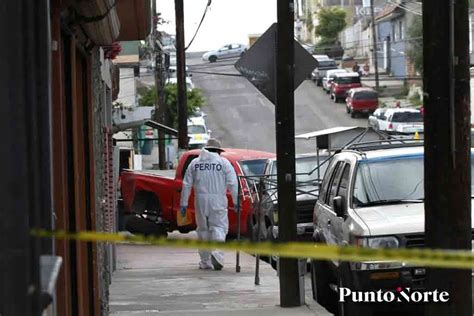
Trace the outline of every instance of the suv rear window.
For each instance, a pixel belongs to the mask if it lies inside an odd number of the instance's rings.
[[[397,112],[393,114],[391,121],[394,122],[423,122],[423,118],[420,112]]]
[[[188,125],[188,134],[205,134],[206,132],[206,130],[204,126],[202,125]]]
[[[361,82],[360,77],[356,76],[358,77],[335,77],[334,82],[341,84],[346,84],[359,83]]]
[[[377,93],[374,91],[362,91],[354,93],[353,99],[356,100],[370,100],[377,99],[378,97]]]
[[[319,61],[319,66],[317,66],[321,68],[332,67],[337,67],[337,65],[335,61],[333,60],[326,60],[322,61]]]

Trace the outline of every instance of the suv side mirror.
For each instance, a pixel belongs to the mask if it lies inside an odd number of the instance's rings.
[[[333,209],[336,214],[338,217],[342,217],[344,216],[343,201],[341,196],[337,196],[333,198]]]

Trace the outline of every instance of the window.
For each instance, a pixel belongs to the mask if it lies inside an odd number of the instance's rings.
[[[328,156],[322,154],[319,158],[319,164],[316,156],[297,158],[295,162],[296,182],[301,185],[305,184],[305,183],[309,185],[314,182],[318,180],[318,170],[314,170],[319,166],[319,173],[322,179],[329,164],[327,160]],[[275,161],[272,168],[271,174],[276,176],[277,172],[277,162]],[[313,172],[310,174],[308,173]]]
[[[231,49],[236,49],[240,48],[240,45],[238,44],[232,44],[231,47]]]
[[[350,172],[350,165],[346,164],[343,169],[342,175],[337,193],[337,196],[341,196],[342,197],[342,201],[343,209],[346,210],[347,208],[347,200],[348,202],[347,196],[349,184]]]
[[[344,84],[361,83],[359,75],[354,77],[335,77],[334,81],[339,84]]]
[[[423,117],[420,112],[398,112],[394,113],[391,119],[392,122],[411,122],[409,123],[416,122],[423,122]]]
[[[335,61],[333,60],[323,60],[325,61],[320,61],[318,67],[321,68],[333,67],[337,67],[337,65]]]
[[[206,130],[205,126],[201,125],[188,125],[188,134],[205,134],[206,132]]]
[[[187,169],[192,161],[193,160],[197,158],[199,156],[197,155],[190,155],[185,162],[183,166],[183,169],[181,175],[181,177],[183,180]]]
[[[326,204],[331,206],[332,207],[333,207],[332,202],[334,197],[337,196],[337,192],[341,175],[343,168],[343,164],[345,164],[341,161],[342,162],[338,162],[338,164],[336,167],[332,177],[330,186],[330,190]]]
[[[360,92],[355,92],[353,97],[354,97],[355,100],[377,100],[378,96],[377,92],[373,91],[358,91]]]
[[[403,21],[399,21],[399,40],[403,40],[404,38],[404,26]]]
[[[328,192],[329,186],[330,182],[331,184],[332,176],[331,178],[327,177],[325,177],[323,182],[321,186],[321,191],[318,200],[321,200],[322,203],[327,204],[326,201],[326,196]],[[326,172],[329,174],[332,174],[333,172],[337,167],[339,163],[335,163],[333,159]]]

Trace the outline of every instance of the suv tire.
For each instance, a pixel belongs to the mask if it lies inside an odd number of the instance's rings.
[[[325,261],[315,260],[311,260],[311,282],[313,298],[316,301],[331,312],[335,311],[337,295],[331,290],[330,286],[330,271],[328,266]]]
[[[335,303],[337,306],[336,311],[336,315],[341,316],[370,316],[373,314],[371,310],[370,306],[365,305],[361,305],[350,301],[343,302],[339,302],[338,299],[339,294],[336,295]],[[353,289],[352,282],[349,269],[348,262],[340,263],[337,279],[337,283],[338,289],[342,287]]]

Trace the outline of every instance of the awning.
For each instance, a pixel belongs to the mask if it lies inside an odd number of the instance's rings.
[[[117,0],[117,12],[121,25],[118,41],[126,41],[143,40],[151,33],[151,22],[152,18],[151,9],[151,0]]]
[[[112,133],[116,133],[120,131],[126,130],[144,125],[148,126],[163,132],[168,135],[174,136],[178,136],[178,132],[177,130],[152,120],[139,120],[141,121],[136,121],[118,124],[113,126],[112,129]]]
[[[384,138],[384,136],[371,128],[361,127],[336,127],[332,128],[316,131],[298,135],[295,136],[296,139],[303,139],[307,140],[316,139],[316,145],[318,149],[337,150],[341,149],[349,143],[357,139],[358,142],[376,141]]]
[[[109,45],[113,43],[119,34],[121,25],[116,9],[116,0],[92,0],[88,1],[74,1],[74,7],[79,15],[79,21],[89,38],[97,45]]]

